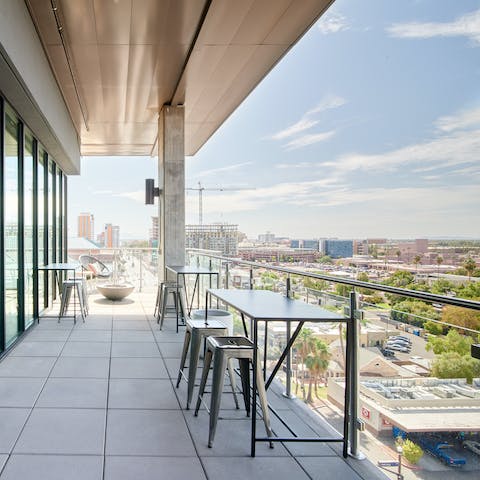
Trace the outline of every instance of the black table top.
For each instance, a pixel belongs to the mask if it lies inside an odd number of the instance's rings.
[[[180,266],[166,265],[166,269],[174,273],[179,274],[184,274],[182,275],[189,274],[212,274],[216,275],[219,273],[204,267],[188,266]]]
[[[213,296],[226,303],[252,319],[264,321],[294,321],[325,322],[346,321],[345,317],[341,315],[301,301],[287,298],[278,293],[266,290],[248,290],[226,289],[208,289],[207,291]]]

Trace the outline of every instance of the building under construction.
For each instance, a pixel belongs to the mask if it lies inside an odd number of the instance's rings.
[[[238,225],[234,224],[220,223],[213,224],[191,225],[186,225],[186,248],[194,248],[212,250],[220,251],[223,255],[236,256],[238,252]]]

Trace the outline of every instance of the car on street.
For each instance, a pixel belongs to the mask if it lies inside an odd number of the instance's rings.
[[[401,336],[392,336],[387,340],[393,340],[402,342],[410,344],[412,343],[411,340],[405,337]]]
[[[381,348],[381,353],[386,357],[393,357],[395,354],[396,353],[392,350],[387,348],[383,348],[382,350]]]
[[[465,440],[463,443],[463,447],[480,456],[480,442],[471,440]]]
[[[405,353],[409,353],[410,351],[410,349],[402,345],[396,344],[388,344],[387,343],[386,348],[390,350],[399,351]]]

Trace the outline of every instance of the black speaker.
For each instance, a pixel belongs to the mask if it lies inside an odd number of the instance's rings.
[[[154,203],[154,179],[146,179],[145,182],[145,204],[148,205],[153,205]]]

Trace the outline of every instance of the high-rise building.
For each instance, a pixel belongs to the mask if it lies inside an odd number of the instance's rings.
[[[290,241],[290,248],[297,248],[310,249],[314,250],[319,251],[320,246],[320,242],[319,240],[311,239],[305,239],[301,240],[295,239]]]
[[[155,248],[158,246],[159,232],[159,217],[157,216],[152,216],[151,219],[151,226],[150,233],[149,244],[151,248]]]
[[[324,253],[332,258],[345,258],[353,256],[353,240],[324,240]]]
[[[258,241],[264,243],[273,243],[275,240],[275,234],[268,231],[264,234],[259,234],[258,237]]]
[[[77,236],[80,238],[85,238],[91,241],[94,241],[94,218],[93,214],[89,213],[81,213],[78,217],[78,232]]]
[[[223,255],[236,256],[238,252],[238,225],[222,223],[217,224],[197,225],[186,225],[186,248],[195,248],[220,251]]]
[[[107,248],[117,248],[120,246],[119,227],[115,225],[109,224],[105,224],[104,234],[105,232],[104,241],[104,246]]]

